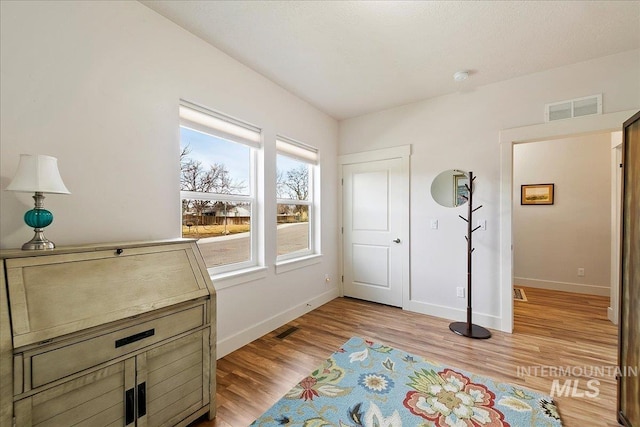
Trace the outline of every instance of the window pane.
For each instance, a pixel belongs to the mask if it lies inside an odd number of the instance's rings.
[[[277,155],[277,197],[280,199],[305,200],[309,200],[309,174],[310,164],[281,155]]]
[[[219,194],[250,195],[251,148],[245,145],[233,142],[214,136],[183,127],[181,127],[181,191],[190,191]]]
[[[197,243],[203,256],[207,267],[212,267],[243,262],[251,260],[251,203],[220,202],[203,200],[182,199],[182,236],[186,238],[194,238],[199,239]]]
[[[278,204],[277,207],[278,211],[277,216],[277,255],[279,256],[296,252],[309,250],[309,205]]]

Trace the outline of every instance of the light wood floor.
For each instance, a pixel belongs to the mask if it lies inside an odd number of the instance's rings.
[[[530,375],[518,376],[518,367],[550,366],[555,367],[615,367],[617,360],[617,328],[607,320],[608,298],[528,288],[524,288],[529,302],[514,302],[515,326],[513,335],[494,330],[490,340],[475,340],[455,335],[447,329],[450,321],[404,311],[399,309],[347,298],[336,299],[218,360],[217,418],[213,421],[201,421],[197,427],[246,427],[353,335],[364,337],[449,365],[549,394],[554,378]],[[616,378],[598,376],[599,394],[597,398],[579,397],[555,397],[564,425],[568,427],[616,426]],[[586,383],[591,378],[588,371],[585,377],[561,377],[561,385],[567,379],[579,379],[579,391],[591,392]],[[300,329],[283,339],[275,337],[292,326]]]

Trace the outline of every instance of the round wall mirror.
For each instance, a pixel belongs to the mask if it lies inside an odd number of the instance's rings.
[[[434,200],[439,204],[445,207],[455,207],[463,205],[467,202],[468,191],[467,187],[469,181],[467,172],[455,169],[451,169],[442,172],[436,176],[431,185],[431,194]]]

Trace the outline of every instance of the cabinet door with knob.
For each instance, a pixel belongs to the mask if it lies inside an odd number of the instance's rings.
[[[136,389],[137,405],[136,412],[138,419],[146,418],[145,423],[137,423],[142,426],[155,427],[164,425],[171,426],[176,425],[187,416],[208,404],[210,395],[208,386],[209,382],[209,372],[206,368],[209,364],[209,331],[200,331],[163,345],[138,356],[136,360],[137,378]]]
[[[71,426],[112,427],[125,425],[125,391],[130,382],[135,381],[135,360],[127,360],[99,369],[75,379],[18,401],[14,405],[15,426]]]

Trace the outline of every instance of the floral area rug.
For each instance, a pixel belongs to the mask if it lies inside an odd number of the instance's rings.
[[[283,426],[318,427],[327,426],[350,427],[400,427],[453,426],[458,427],[501,426],[521,427],[530,426],[562,426],[556,406],[550,397],[517,386],[496,382],[488,378],[436,363],[384,345],[358,338],[351,338],[315,371],[305,378],[264,414],[253,422],[251,426]]]

